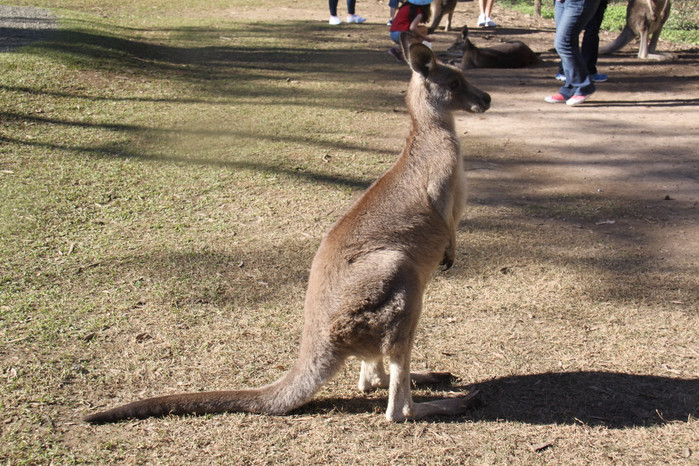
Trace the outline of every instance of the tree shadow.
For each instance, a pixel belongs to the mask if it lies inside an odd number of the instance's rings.
[[[0,52],[7,52],[20,47],[25,46],[37,41],[50,39],[58,26],[56,18],[49,10],[41,8],[27,7],[16,7],[0,5],[0,48]]]
[[[699,106],[699,99],[677,99],[673,100],[665,99],[657,99],[633,101],[609,100],[611,101],[594,101],[587,104],[588,107],[674,107]]]
[[[343,36],[332,35],[322,23],[303,21],[286,21],[281,23],[248,23],[230,28],[213,28],[187,27],[163,29],[153,27],[147,31],[156,37],[166,35],[168,39],[158,40],[143,40],[139,34],[143,32],[110,26],[108,31],[100,32],[82,30],[78,27],[57,30],[35,46],[31,53],[60,53],[65,60],[94,69],[134,72],[140,74],[165,76],[169,79],[196,80],[208,85],[221,81],[238,83],[268,77],[269,73],[304,73],[350,81],[366,75],[367,67],[386,63],[383,54],[368,54],[366,49],[357,46],[357,39],[351,35]],[[231,38],[242,37],[282,37],[288,39],[284,44],[268,46],[246,46]],[[376,81],[392,80],[396,77],[387,70],[372,69],[372,79]],[[335,47],[329,48],[296,45],[310,41],[327,42],[330,36]],[[365,67],[347,67],[347,62],[363,61]],[[17,34],[16,29],[6,31],[7,35]]]
[[[448,422],[461,422],[468,419],[478,422],[492,422],[503,421],[542,425],[564,424],[571,425],[580,424],[618,429],[659,425],[671,422],[685,422],[699,415],[699,379],[684,379],[609,372],[582,371],[566,373],[547,373],[502,377],[462,387],[444,386],[438,388],[467,391],[480,390],[470,415],[439,419]],[[385,390],[365,397],[359,395],[355,398],[328,398],[314,400],[295,412],[300,414],[338,412],[354,414],[368,412],[383,412],[386,408]],[[440,396],[414,396],[415,402],[437,400]]]
[[[505,27],[498,27],[494,29],[485,29],[469,28],[469,35],[473,34],[473,36],[483,38],[496,38],[500,36],[506,36],[515,35],[519,36],[536,34],[540,33],[555,32],[555,28],[527,28]]]

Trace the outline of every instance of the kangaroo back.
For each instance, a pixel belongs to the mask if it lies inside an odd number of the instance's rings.
[[[464,52],[461,63],[462,68],[466,69],[473,68],[518,68],[537,65],[540,61],[539,57],[524,43],[520,41],[509,41],[482,48],[477,47],[468,39],[468,26],[463,26],[461,33],[464,45]]]

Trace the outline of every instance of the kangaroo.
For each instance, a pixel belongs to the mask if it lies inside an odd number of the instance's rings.
[[[447,22],[445,27],[445,31],[451,31],[452,19],[457,2],[457,0],[436,0],[432,2],[432,11],[431,15],[433,19],[431,25],[428,29],[428,33],[431,34],[436,30],[445,14],[447,15]]]
[[[626,15],[626,25],[618,37],[611,43],[602,48],[600,54],[610,54],[619,50],[636,37],[640,37],[638,58],[662,60],[668,58],[666,54],[655,53],[658,41],[663,27],[669,16],[671,5],[671,0],[629,0]]]
[[[538,65],[540,61],[539,57],[524,43],[520,41],[510,41],[501,43],[485,48],[476,47],[468,38],[468,27],[464,26],[461,31],[464,52],[461,62],[462,69],[477,68],[517,68]],[[450,51],[455,47],[450,47]]]
[[[84,421],[95,423],[156,416],[229,412],[249,412],[283,415],[303,405],[336,373],[348,357],[356,356],[362,361],[358,386],[363,392],[381,387],[388,388],[387,420],[396,422],[428,416],[462,414],[468,407],[473,394],[414,404],[411,394],[411,381],[428,381],[446,373],[410,373],[411,352],[426,285],[439,264],[449,269],[455,259],[456,231],[465,202],[465,178],[459,140],[456,134],[453,113],[460,110],[475,113],[485,112],[490,107],[490,96],[467,82],[461,70],[438,61],[429,48],[422,44],[409,44],[404,33],[402,43],[412,74],[406,98],[407,107],[412,119],[412,129],[402,153],[392,167],[369,187],[325,235],[312,262],[304,308],[304,323],[298,357],[289,372],[273,383],[256,389],[177,394],[146,399],[87,416]],[[389,360],[389,374],[384,369],[384,356]]]

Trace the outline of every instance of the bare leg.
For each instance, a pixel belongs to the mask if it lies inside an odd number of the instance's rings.
[[[479,0],[479,10],[481,14],[484,14],[489,17],[491,13],[493,4],[493,0]]]

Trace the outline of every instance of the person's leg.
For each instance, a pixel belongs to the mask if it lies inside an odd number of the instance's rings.
[[[477,26],[480,27],[485,25],[485,12],[484,14],[485,6],[485,0],[478,0],[479,10],[479,15],[477,23]]]
[[[477,26],[494,27],[497,25],[494,22],[490,17],[494,0],[479,0],[479,16]]]
[[[390,12],[389,23],[393,21],[392,20],[394,16],[399,3],[398,0],[389,0],[388,4]]]
[[[558,29],[558,24],[564,8],[562,1],[554,0],[554,15],[556,30]],[[563,63],[564,62],[560,61],[557,76],[556,78],[559,79],[558,76],[562,76],[565,77],[565,73],[563,69]]]
[[[347,22],[350,23],[363,23],[367,19],[355,14],[355,6],[356,0],[347,0],[347,11],[348,9]]]
[[[483,11],[487,17],[490,17],[491,16],[492,8],[494,0],[486,0],[485,3],[484,11]]]
[[[567,0],[559,6],[558,1],[556,7],[556,34],[554,44],[555,48],[561,59],[566,78],[566,84],[560,88],[559,93],[567,99],[575,95],[587,95],[592,93],[595,89],[580,52],[579,39],[580,33],[596,10],[599,0]]]
[[[337,16],[337,8],[338,0],[329,0],[329,8],[330,16],[335,17]]]
[[[608,0],[600,0],[599,6],[593,16],[585,27],[581,45],[581,52],[589,73],[591,75],[597,74],[597,69],[596,65],[598,60],[599,46],[599,31],[608,4]]]

